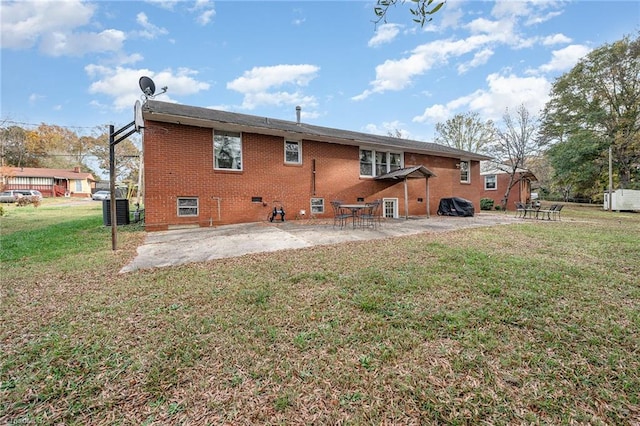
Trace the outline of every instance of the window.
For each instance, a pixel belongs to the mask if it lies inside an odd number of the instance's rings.
[[[399,153],[389,153],[390,160],[389,165],[389,171],[393,171],[402,168],[402,155]]]
[[[496,175],[494,174],[492,175],[486,175],[484,179],[485,181],[484,186],[486,191],[487,190],[495,190],[497,189],[496,180]]]
[[[373,151],[369,150],[364,150],[360,149],[360,175],[365,176],[373,176]]]
[[[324,212],[324,199],[322,198],[311,198],[310,207],[311,214],[323,214]]]
[[[470,181],[469,165],[469,161],[460,161],[459,165],[460,173],[460,182],[465,183],[469,183]]]
[[[294,164],[302,164],[301,146],[301,142],[297,141],[285,140],[285,163]]]
[[[241,133],[221,131],[214,131],[214,166],[216,169],[235,170],[242,170],[242,142]]]
[[[179,197],[177,200],[177,213],[179,217],[198,216],[199,212],[199,203],[197,197]]]
[[[360,176],[379,176],[388,173],[388,172],[402,168],[402,153],[387,152],[362,149],[360,151]]]
[[[375,160],[376,174],[374,175],[378,176],[382,175],[386,173],[387,173],[388,166],[387,157],[387,153],[383,152],[376,152]]]
[[[75,192],[82,192],[82,181],[80,180],[75,180]]]

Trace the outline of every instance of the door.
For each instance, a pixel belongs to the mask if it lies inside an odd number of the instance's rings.
[[[382,213],[383,218],[398,218],[398,198],[384,198],[383,200]]]

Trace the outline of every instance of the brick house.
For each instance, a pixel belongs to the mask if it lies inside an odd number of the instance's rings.
[[[96,181],[91,173],[82,172],[78,166],[72,169],[37,168],[25,167],[4,167],[2,170],[2,182],[4,185],[4,190],[21,189],[28,189],[39,190],[43,195],[43,197],[56,197],[60,196],[81,197],[81,198],[90,197]]]
[[[480,165],[481,170],[480,175],[483,184],[480,198],[493,199],[495,207],[501,204],[509,184],[511,168],[491,161],[482,161]],[[506,205],[508,210],[514,210],[516,202],[531,203],[531,182],[537,181],[536,176],[527,169],[521,168],[517,168]]]
[[[200,226],[265,221],[274,207],[283,207],[288,219],[313,217],[332,218],[330,201],[337,200],[352,203],[379,199],[383,201],[382,214],[386,217],[428,216],[436,213],[440,198],[458,196],[471,200],[478,212],[483,183],[480,177],[480,161],[489,157],[436,144],[315,126],[300,122],[300,109],[294,122],[150,100],[143,105],[144,130],[143,141],[146,229],[152,231],[187,226]]]

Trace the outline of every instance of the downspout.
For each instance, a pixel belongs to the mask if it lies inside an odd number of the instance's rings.
[[[409,211],[408,200],[408,189],[407,178],[405,175],[404,182],[404,186],[405,206],[405,220],[408,220]]]
[[[427,218],[430,218],[430,199],[429,182],[429,178],[427,175],[426,180],[426,202]]]

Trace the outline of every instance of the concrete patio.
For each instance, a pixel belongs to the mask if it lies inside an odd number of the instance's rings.
[[[420,217],[405,219],[385,219],[377,229],[361,229],[348,226],[342,229],[333,226],[333,220],[307,220],[276,222],[263,222],[221,226],[208,228],[190,228],[148,233],[144,243],[137,250],[137,255],[132,262],[121,269],[121,273],[144,269],[156,268],[240,256],[247,254],[310,247],[316,245],[329,245],[352,241],[358,241],[387,238],[430,232],[444,232],[467,228],[502,225],[523,222],[512,214],[501,212],[477,214],[473,217],[448,217],[444,216]]]

